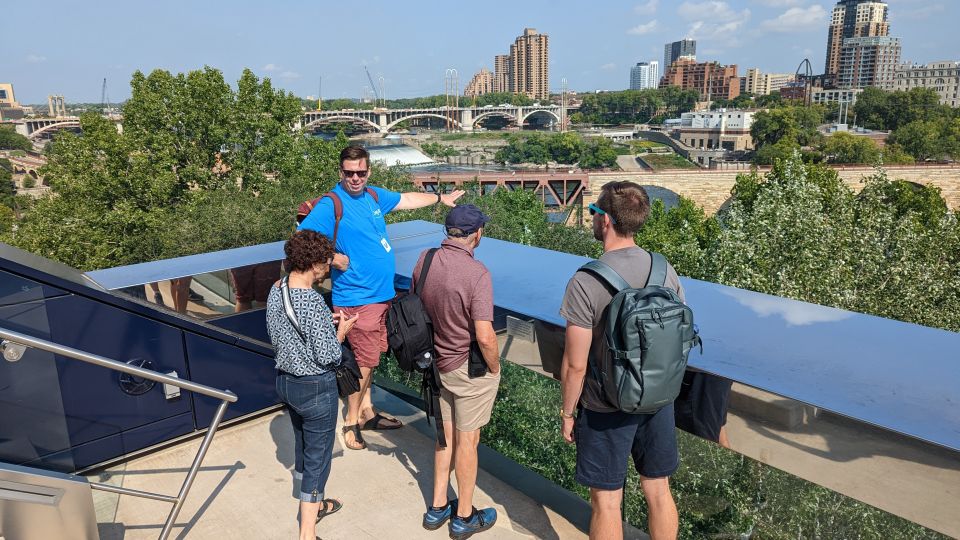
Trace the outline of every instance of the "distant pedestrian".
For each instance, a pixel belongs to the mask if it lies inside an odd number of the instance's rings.
[[[449,212],[445,224],[448,237],[434,254],[427,270],[423,290],[416,290],[433,323],[434,339],[441,385],[440,405],[446,442],[446,448],[435,446],[433,502],[423,517],[423,527],[433,531],[449,520],[449,537],[459,540],[491,528],[498,517],[494,508],[476,509],[473,504],[478,464],[477,450],[481,428],[489,422],[500,379],[498,341],[492,324],[494,312],[492,281],[488,269],[474,258],[474,250],[480,243],[487,217],[474,205],[460,205]],[[451,465],[455,468],[459,499],[447,499]],[[420,258],[413,272],[412,283],[417,283],[425,264],[426,252]]]

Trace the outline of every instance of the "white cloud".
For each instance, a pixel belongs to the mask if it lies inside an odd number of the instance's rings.
[[[281,68],[279,66],[273,63],[267,63],[263,68],[263,70],[267,72],[272,72],[277,71]]]
[[[599,67],[602,70],[608,71],[615,70],[616,68],[616,64],[614,63],[607,63]]]
[[[645,24],[641,24],[634,27],[628,30],[627,33],[633,35],[644,35],[649,33],[653,31],[657,28],[658,24],[658,20],[653,20]]]
[[[634,7],[634,12],[641,15],[652,15],[656,13],[659,4],[659,0],[648,0],[646,3],[640,4]]]
[[[720,22],[724,22],[737,19],[745,19],[750,17],[750,9],[745,9],[738,13],[725,1],[715,0],[708,0],[703,2],[692,2],[688,1],[681,4],[677,11],[678,15],[685,19],[694,21],[713,20]]]
[[[301,76],[298,72],[292,71],[284,71],[278,75],[280,76],[278,77],[285,79],[297,79],[301,77]]]
[[[677,12],[680,17],[691,22],[685,37],[708,41],[715,40],[726,47],[737,47],[742,45],[741,36],[751,16],[750,10],[735,11],[726,1],[712,0],[701,2],[685,2],[679,6]]]
[[[776,18],[763,21],[760,25],[761,30],[772,32],[791,32],[804,31],[818,28],[824,26],[826,20],[827,14],[824,8],[820,5],[815,4],[806,8],[796,7],[790,8]]]
[[[794,6],[802,3],[804,0],[754,0],[755,2],[766,6],[777,7],[781,7]]]
[[[26,56],[25,60],[29,63],[41,63],[46,61],[48,59],[44,56],[30,53]]]

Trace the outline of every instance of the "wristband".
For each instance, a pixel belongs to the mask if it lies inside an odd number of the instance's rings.
[[[562,419],[563,418],[567,419],[574,418],[574,413],[568,413],[563,410],[563,408],[560,408],[559,415]]]

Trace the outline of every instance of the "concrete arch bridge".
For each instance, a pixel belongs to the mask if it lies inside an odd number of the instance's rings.
[[[487,119],[496,117],[504,119],[510,124],[521,126],[533,121],[540,122],[552,129],[560,125],[561,107],[557,105],[515,106],[502,106],[468,107],[444,107],[417,109],[391,109],[312,111],[304,113],[300,127],[309,130],[331,123],[350,123],[378,133],[387,133],[398,126],[401,122],[422,118],[434,118],[450,122],[455,129],[461,131],[473,131]]]

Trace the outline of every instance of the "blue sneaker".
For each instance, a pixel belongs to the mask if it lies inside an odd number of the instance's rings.
[[[427,512],[424,514],[422,524],[424,528],[431,531],[439,528],[450,519],[456,511],[457,505],[457,499],[450,500],[441,510],[437,510],[431,507],[427,507]]]
[[[480,510],[473,508],[473,512],[470,518],[462,518],[458,516],[453,516],[450,521],[449,528],[450,538],[454,540],[464,540],[477,533],[482,532],[492,527],[495,523],[497,519],[497,511],[493,508],[488,508]]]

